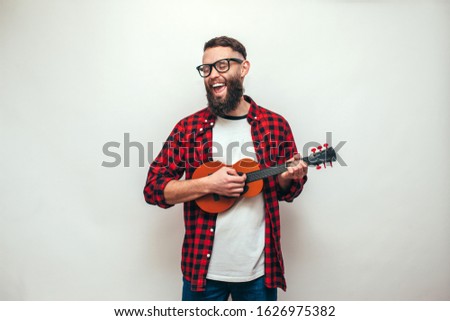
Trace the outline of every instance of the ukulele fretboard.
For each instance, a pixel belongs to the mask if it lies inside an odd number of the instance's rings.
[[[252,172],[246,173],[247,177],[246,183],[250,183],[267,177],[277,175],[282,173],[286,171],[287,167],[291,166],[291,162],[287,163],[259,170]],[[305,157],[300,160],[306,161],[305,162],[309,165],[310,163],[309,158]]]
[[[247,173],[247,178],[246,183],[250,183],[264,178],[267,177],[280,174],[287,170],[286,164],[282,164],[277,166],[264,169],[255,171],[253,172]]]

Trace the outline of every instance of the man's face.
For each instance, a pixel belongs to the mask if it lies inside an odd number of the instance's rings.
[[[230,68],[227,72],[220,73],[213,67],[209,76],[204,78],[205,87],[209,106],[216,115],[222,116],[227,114],[237,108],[244,91],[243,86],[243,80],[246,73],[239,62],[230,61]],[[237,52],[228,47],[215,47],[205,50],[203,57],[203,64],[211,64],[222,59],[229,58],[237,58],[243,60],[245,59]]]

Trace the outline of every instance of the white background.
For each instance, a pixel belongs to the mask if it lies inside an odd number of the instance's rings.
[[[347,165],[311,172],[303,194],[292,204],[282,204],[282,236],[288,291],[279,291],[279,300],[450,300],[450,222],[448,150],[450,93],[450,3],[446,1],[366,1],[360,0],[246,1],[0,0],[0,130],[1,134],[0,227],[0,300],[179,300],[181,292],[180,258],[183,229],[181,204],[166,211],[146,204],[142,194],[148,163],[140,167],[137,147],[130,147],[130,166],[124,166],[124,137],[127,132],[133,142],[154,144],[154,150],[145,147],[151,161],[177,120],[205,106],[204,84],[194,68],[201,62],[203,43],[213,37],[224,34],[238,39],[246,45],[252,68],[244,83],[247,93],[258,103],[287,117],[300,149],[310,141],[325,142],[326,132],[332,132],[333,145],[346,142],[338,152]],[[112,149],[123,157],[120,165],[111,169],[101,163],[114,161],[102,152],[106,142],[120,142],[120,148]]]

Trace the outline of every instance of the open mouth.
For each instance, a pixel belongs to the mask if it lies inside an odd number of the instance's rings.
[[[225,83],[216,83],[211,86],[213,90],[213,91],[215,94],[219,94],[223,92],[226,88],[226,87]]]

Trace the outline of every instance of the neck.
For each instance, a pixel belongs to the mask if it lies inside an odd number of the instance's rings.
[[[250,108],[250,103],[249,103],[246,101],[245,100],[243,96],[242,96],[239,101],[238,105],[234,110],[227,113],[227,116],[242,116],[247,114]]]

